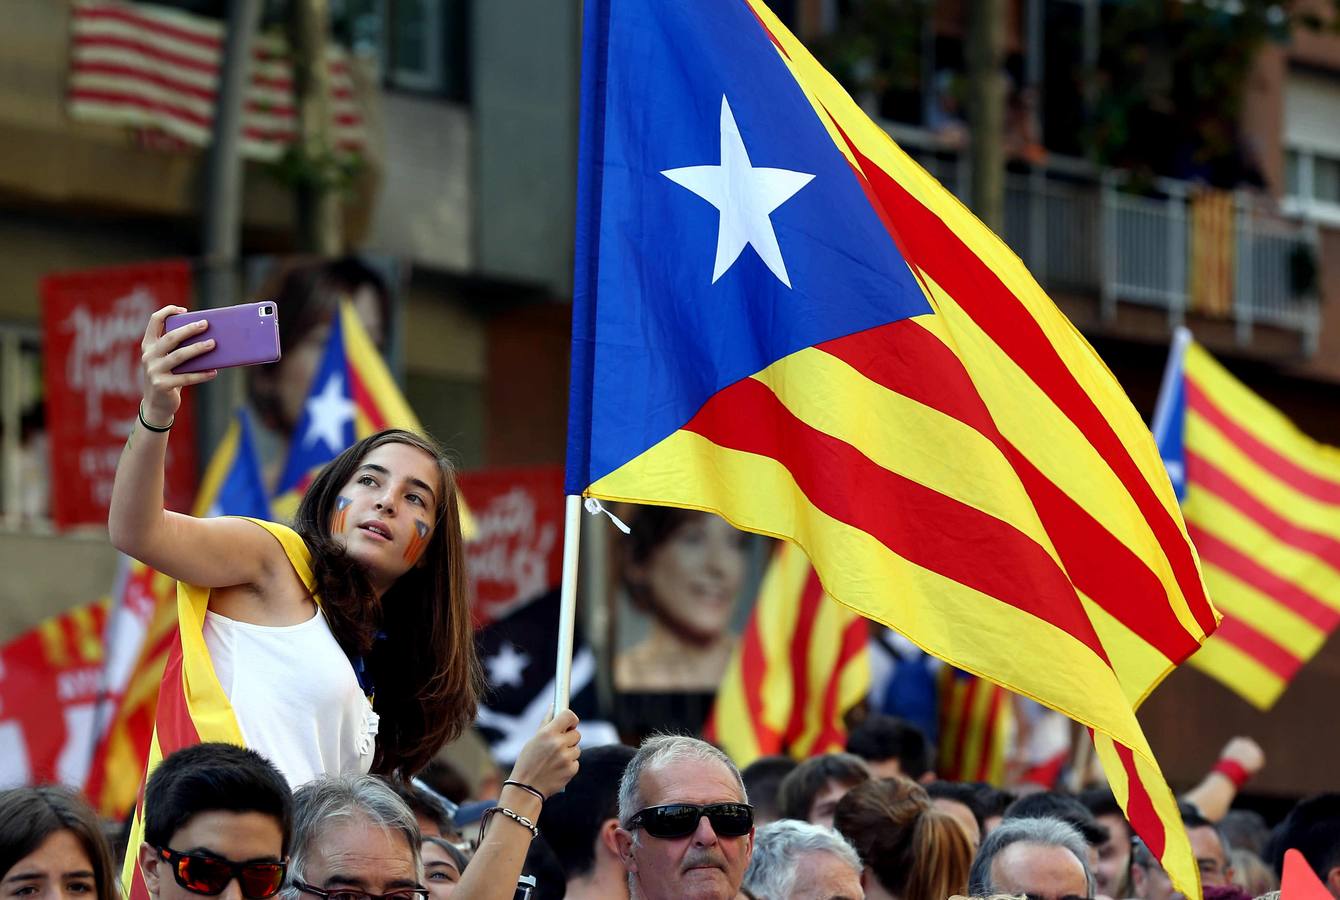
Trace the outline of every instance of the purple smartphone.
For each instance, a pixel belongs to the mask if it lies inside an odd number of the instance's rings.
[[[254,303],[195,311],[169,316],[164,323],[166,332],[203,319],[208,320],[209,327],[187,346],[212,338],[216,343],[214,349],[189,360],[173,370],[176,375],[232,367],[276,362],[281,356],[276,305],[268,300]]]

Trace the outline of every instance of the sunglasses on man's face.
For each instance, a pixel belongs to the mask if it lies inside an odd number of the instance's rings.
[[[653,837],[665,839],[685,837],[695,832],[701,818],[706,817],[715,833],[721,837],[738,837],[748,834],[753,826],[754,810],[747,804],[726,802],[706,805],[686,804],[671,804],[649,807],[638,812],[630,819],[627,828],[633,830],[640,828]]]
[[[230,881],[236,878],[243,896],[249,900],[267,900],[277,894],[283,884],[286,871],[286,863],[262,861],[238,863],[217,857],[177,852],[165,847],[157,847],[160,857],[168,862],[178,885],[192,893],[209,896],[217,896],[225,890]]]

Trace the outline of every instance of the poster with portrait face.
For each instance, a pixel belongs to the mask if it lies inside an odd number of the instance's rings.
[[[625,506],[620,512],[631,528],[631,535],[614,534],[609,545],[610,578],[607,656],[617,722],[626,740],[661,729],[700,733],[748,617],[770,541],[736,529],[714,514],[663,507]]]

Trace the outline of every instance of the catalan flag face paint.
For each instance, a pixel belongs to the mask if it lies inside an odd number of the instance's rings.
[[[414,525],[415,532],[405,549],[403,557],[405,561],[411,565],[416,564],[422,556],[427,546],[428,540],[432,530],[430,525],[421,520],[415,520]]]
[[[338,534],[343,532],[347,523],[348,511],[352,503],[352,499],[341,495],[336,498],[334,515],[331,526],[331,533]]]

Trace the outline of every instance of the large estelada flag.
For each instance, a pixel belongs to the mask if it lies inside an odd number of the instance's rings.
[[[741,638],[729,664],[705,730],[705,737],[725,749],[741,767],[762,756],[787,753],[797,758],[843,750],[847,736],[844,715],[870,693],[869,622],[846,607],[828,601],[811,563],[797,546],[786,541],[775,548]]]
[[[1182,504],[1186,524],[1200,554],[1208,589],[1225,616],[1220,629],[1190,661],[1259,708],[1270,709],[1299,669],[1316,654],[1340,620],[1340,449],[1311,440],[1275,408],[1233,376],[1183,329],[1176,335],[1154,421],[1155,436]]]
[[[1197,869],[1174,802],[1133,711],[1170,670],[1193,653],[1217,623],[1173,492],[1149,431],[1110,372],[1007,247],[893,143],[758,0],[591,0],[586,7],[567,491],[599,498],[711,510],[741,528],[797,542],[811,559],[830,597],[899,631],[936,656],[1065,712],[1094,730],[1098,752],[1135,829],[1187,896],[1199,894]]]
[[[143,836],[142,807],[144,782],[160,761],[175,750],[207,740],[243,744],[242,737],[211,665],[202,635],[208,591],[182,589],[171,578],[135,563],[159,600],[147,628],[139,657],[103,743],[86,794],[108,815],[123,815],[134,803],[135,813],[128,847],[138,848]],[[247,414],[239,410],[207,467],[193,510],[195,516],[239,515],[263,520],[271,517],[266,492]],[[126,896],[141,900],[148,895],[138,869],[136,852],[127,852],[122,875]]]

